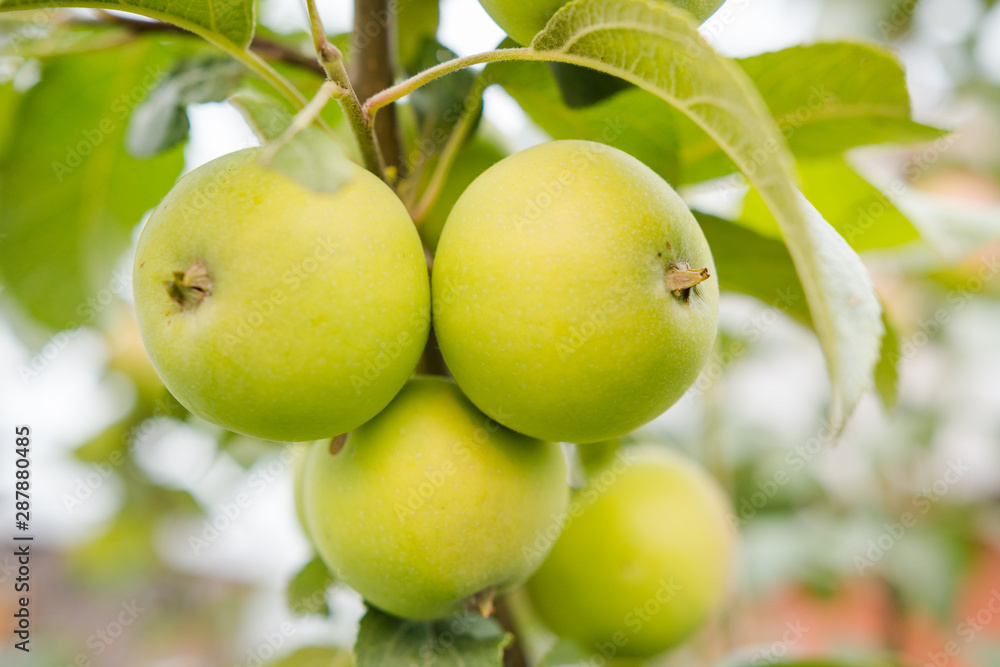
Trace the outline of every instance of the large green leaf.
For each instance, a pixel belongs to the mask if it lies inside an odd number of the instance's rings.
[[[824,217],[847,241],[858,252],[899,246],[919,239],[919,233],[909,220],[899,211],[891,200],[854,171],[840,155],[799,161],[803,193]],[[780,230],[772,215],[756,191],[751,191],[746,198],[741,222],[766,235],[780,239]]]
[[[334,581],[334,577],[320,557],[316,555],[299,571],[289,583],[286,593],[286,597],[289,608],[296,614],[303,615],[316,614],[329,616],[330,612],[326,599],[326,592]]]
[[[506,634],[495,621],[467,613],[432,622],[420,622],[396,618],[370,607],[361,622],[355,647],[356,667],[389,667],[419,665],[423,667],[501,667],[504,649],[513,638]]]
[[[877,45],[843,42],[794,47],[741,60],[740,65],[754,81],[792,148],[800,156],[836,154],[853,146],[883,143],[912,143],[938,138],[944,131],[911,121],[911,107],[902,65],[891,52]]]
[[[94,321],[109,303],[108,297],[131,289],[128,276],[112,275],[113,264],[129,243],[132,229],[169,189],[182,169],[181,150],[173,150],[149,160],[138,160],[126,153],[123,140],[129,113],[168,70],[175,55],[170,48],[146,39],[117,48],[51,59],[43,64],[41,81],[25,93],[13,117],[8,145],[0,161],[0,232],[9,236],[0,246],[0,267],[4,280],[29,313],[54,328],[69,328]]]
[[[135,110],[130,119],[126,139],[126,143],[131,153],[139,158],[152,157],[187,140],[190,127],[186,106],[193,104],[222,101],[236,89],[243,77],[244,69],[240,64],[229,59],[194,57],[181,60],[168,75],[146,98]]]
[[[392,3],[391,7],[395,7],[397,12],[396,21],[398,36],[398,59],[408,69],[412,69],[420,58],[423,45],[428,41],[435,41],[440,17],[439,0],[406,0],[402,2]]]
[[[500,84],[514,98],[539,126],[555,139],[588,139],[614,146],[636,157],[649,166],[668,182],[677,181],[679,148],[673,130],[673,119],[679,115],[668,102],[644,90],[632,87],[598,103],[577,108],[569,108],[565,103],[550,69],[543,63],[522,63],[501,62],[488,65],[484,75],[488,82]]]
[[[871,386],[882,333],[881,308],[861,259],[796,189],[792,159],[778,127],[752,82],[736,63],[717,54],[699,34],[688,14],[665,3],[648,0],[573,0],[559,10],[531,45],[543,58],[590,67],[618,76],[664,99],[700,126],[744,173],[761,194],[780,227],[806,295],[814,326],[826,357],[833,390],[830,419],[833,431],[840,431],[862,393]]]
[[[719,269],[720,289],[750,295],[787,314],[803,324],[811,326],[811,318],[803,290],[790,255],[785,245],[778,240],[761,235],[742,225],[699,212],[694,212],[711,247],[716,265]]]
[[[793,152],[800,157],[834,156],[854,146],[889,143],[910,143],[931,140],[944,134],[941,130],[912,121],[904,72],[898,60],[889,52],[877,46],[843,42],[794,47],[738,61],[760,92]],[[677,122],[685,182],[697,182],[734,171],[732,162],[709,136],[691,123]]]
[[[213,42],[230,48],[245,49],[252,40],[255,24],[255,6],[252,0],[131,0],[0,0],[0,11],[28,10],[37,9],[50,11],[55,7],[76,7],[126,11],[175,24]]]

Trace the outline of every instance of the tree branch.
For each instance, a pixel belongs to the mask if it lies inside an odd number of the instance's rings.
[[[358,97],[364,100],[393,85],[392,56],[394,52],[392,23],[396,20],[390,8],[390,0],[355,0],[351,81]],[[398,170],[401,164],[400,138],[394,108],[387,105],[385,112],[377,118],[373,118],[375,135],[385,164]]]
[[[508,602],[505,598],[500,598],[494,604],[494,617],[505,631],[511,633],[514,637],[514,642],[505,648],[503,659],[503,667],[527,667],[528,663]]]
[[[315,59],[287,45],[259,36],[254,36],[250,49],[266,60],[283,62],[312,71],[321,77],[325,75],[323,69]],[[91,24],[108,24],[117,25],[127,28],[130,32],[138,34],[148,32],[172,32],[184,34],[192,33],[178,26],[166,22],[138,19],[106,12],[101,12],[102,19],[98,21],[81,19],[80,23]]]

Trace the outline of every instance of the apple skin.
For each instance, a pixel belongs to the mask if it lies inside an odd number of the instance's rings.
[[[441,618],[461,610],[470,596],[495,586],[499,592],[520,584],[536,569],[547,552],[529,549],[540,533],[551,529],[569,502],[565,462],[559,445],[531,439],[503,428],[478,411],[449,379],[415,376],[380,415],[349,434],[341,451],[331,455],[328,443],[319,442],[310,449],[305,469],[305,515],[315,547],[331,571],[375,606],[397,616],[415,619]]]
[[[555,12],[565,4],[568,0],[480,0],[480,3],[493,20],[513,39],[523,45],[529,45],[536,33],[542,29]],[[703,22],[723,4],[724,0],[671,0],[671,4],[686,10],[694,16],[699,23]]]
[[[678,645],[703,624],[723,600],[730,572],[733,536],[728,519],[730,509],[724,494],[714,479],[693,462],[658,446],[643,445],[623,449],[605,468],[591,472],[592,483],[577,492],[570,504],[571,519],[546,560],[525,587],[539,616],[556,634],[575,640],[585,648],[624,658],[646,658]]]
[[[133,272],[134,299],[140,331],[154,368],[172,394],[192,413],[235,432],[277,441],[304,441],[337,436],[370,419],[389,403],[411,374],[424,348],[429,328],[429,281],[421,242],[404,207],[392,191],[376,177],[353,164],[354,178],[333,195],[310,191],[289,178],[258,164],[259,149],[248,149],[224,156],[182,177],[149,218],[139,238]],[[177,271],[192,276],[200,265],[211,280],[210,293],[198,302],[198,293],[189,289],[184,305],[172,298],[168,288]]]
[[[586,141],[554,141],[512,155],[483,173],[464,193],[451,212],[438,245],[432,276],[435,330],[443,357],[460,388],[481,410],[509,428],[543,440],[585,443],[622,436],[662,413],[692,385],[710,352],[716,336],[718,281],[707,240],[684,202],[658,175],[636,159],[615,148]],[[683,262],[708,270],[710,277],[678,297],[666,285],[665,276],[672,265]]]

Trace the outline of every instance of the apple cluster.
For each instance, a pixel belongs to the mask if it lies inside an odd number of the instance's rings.
[[[696,465],[654,446],[609,448],[606,441],[628,434],[671,407],[695,380],[716,338],[718,283],[710,249],[692,213],[668,184],[642,163],[617,149],[587,141],[552,141],[504,159],[477,178],[459,198],[445,224],[429,276],[424,248],[405,208],[388,185],[356,165],[348,182],[333,194],[314,192],[260,163],[260,149],[239,150],[182,177],[148,220],[138,242],[133,275],[135,303],[142,338],[154,367],[168,389],[191,413],[236,432],[275,441],[311,441],[297,469],[297,505],[305,531],[332,572],[376,607],[408,619],[437,619],[469,607],[488,609],[493,597],[525,583],[538,614],[557,633],[612,656],[647,656],[679,643],[704,621],[724,595],[730,546],[726,501],[714,481]],[[571,491],[562,442],[609,455],[587,457],[590,483]],[[415,375],[432,328],[451,377]]]

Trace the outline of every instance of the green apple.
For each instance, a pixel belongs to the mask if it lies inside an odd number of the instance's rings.
[[[657,446],[624,447],[603,469],[592,471],[589,484],[576,493],[570,505],[570,520],[545,562],[527,584],[527,592],[540,617],[554,632],[606,657],[646,658],[677,645],[699,628],[721,603],[727,586],[733,541],[726,498],[716,482],[696,464]]]
[[[709,355],[716,335],[718,284],[709,246],[693,215],[671,187],[641,162],[617,149],[586,141],[555,141],[507,157],[482,174],[462,195],[448,218],[437,249],[432,277],[435,329],[443,357],[462,391],[485,413],[511,429],[545,440],[585,443],[622,436],[662,413],[690,387]]]
[[[332,572],[378,608],[401,617],[421,619],[441,618],[523,582],[537,568],[546,552],[528,547],[556,525],[568,502],[565,464],[560,445],[538,441],[505,429],[478,411],[449,379],[416,376],[381,414],[348,435],[345,442],[331,449],[329,442],[312,445],[305,468],[304,495],[306,520],[316,549]]]
[[[529,45],[535,34],[541,30],[556,11],[565,4],[568,0],[480,0],[480,4],[501,28],[513,39],[523,45]],[[686,10],[694,16],[700,24],[723,4],[724,0],[671,0],[671,4]]]
[[[317,193],[258,163],[259,149],[247,149],[220,158],[182,177],[150,217],[139,238],[133,271],[134,297],[140,332],[154,367],[170,392],[192,413],[234,431],[269,440],[300,441],[331,437],[355,428],[382,410],[410,377],[425,345],[429,327],[429,285],[422,245],[405,209],[391,190],[375,176],[352,164],[353,178],[334,194]]]

